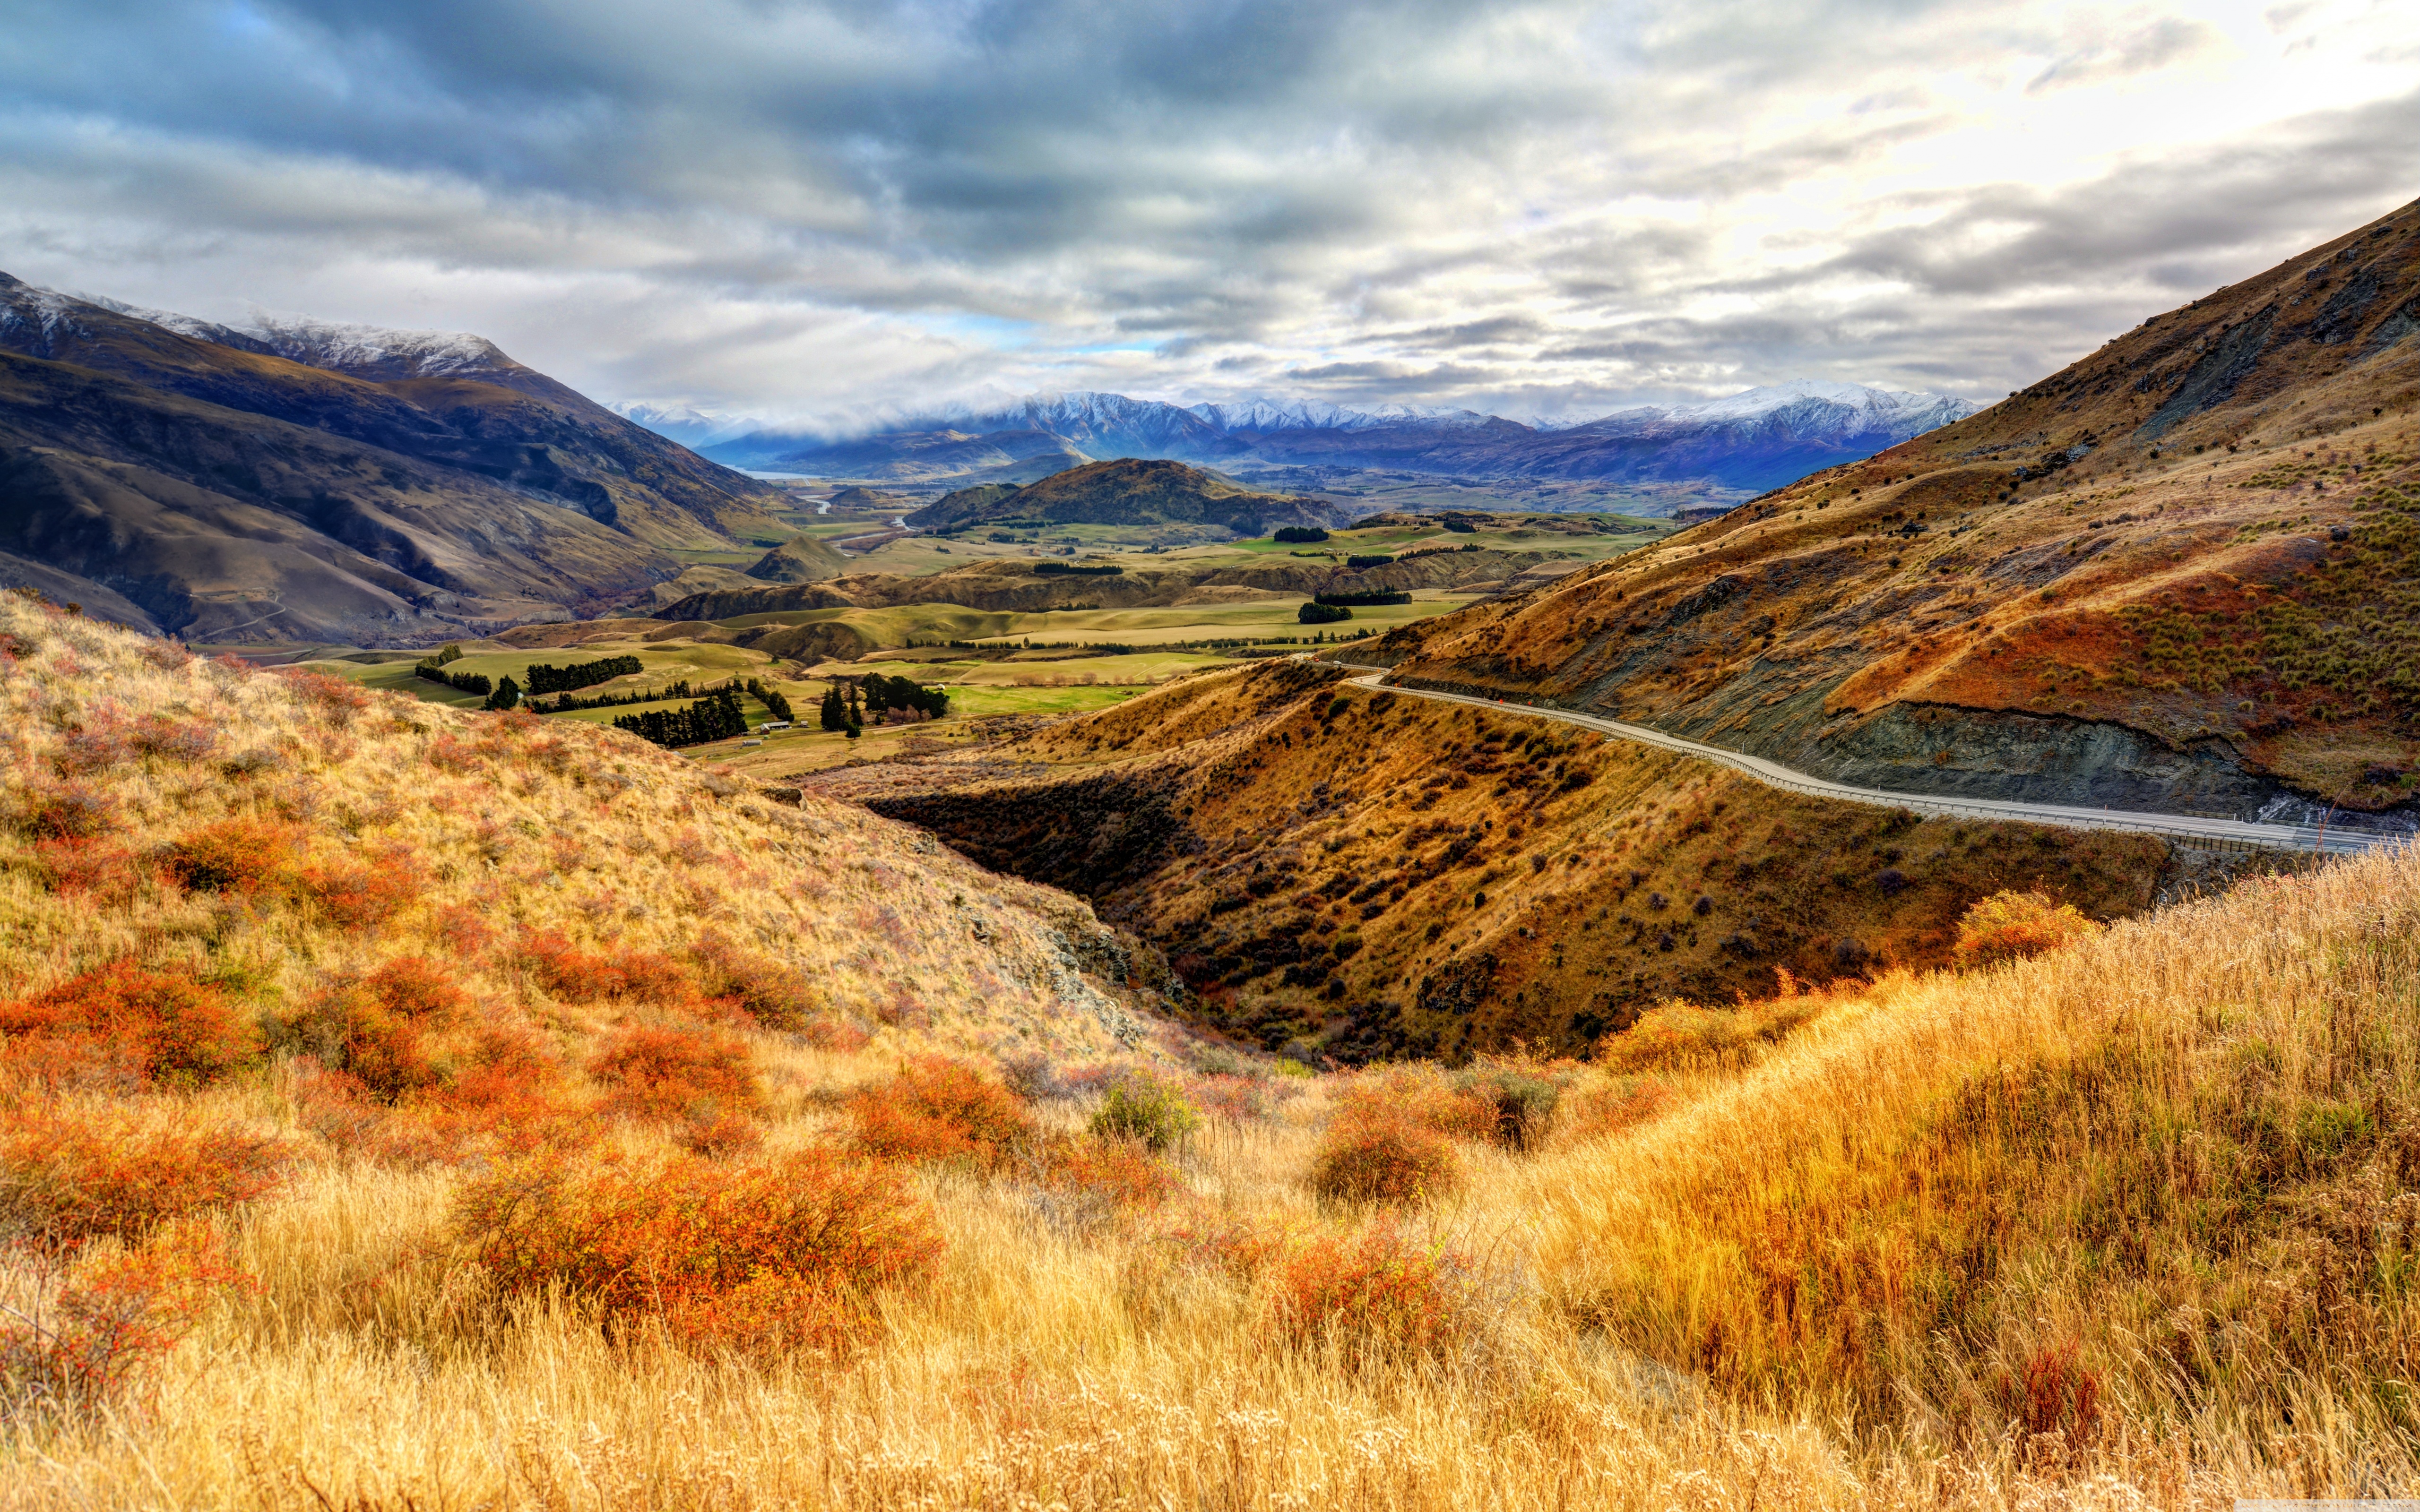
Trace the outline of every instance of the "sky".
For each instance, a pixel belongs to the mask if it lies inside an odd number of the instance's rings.
[[[1567,418],[1809,377],[1996,399],[2162,311],[2369,221],[2420,193],[2420,0],[2297,0],[2273,6],[1696,0],[1622,5],[1532,0],[921,0],[885,5],[778,0],[8,0],[0,65],[0,269],[34,282],[229,321],[257,310],[477,333],[596,397],[843,430],[1022,393],[1094,389],[1187,402],[1253,395]]]

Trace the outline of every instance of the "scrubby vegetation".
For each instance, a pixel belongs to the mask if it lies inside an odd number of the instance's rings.
[[[809,796],[792,810],[615,733],[333,694],[0,598],[8,810],[0,855],[0,1433],[14,1501],[87,1506],[989,1506],[2219,1507],[2234,1495],[2396,1495],[2420,1489],[2404,1381],[2420,1180],[2420,856],[2390,852],[2087,932],[2021,894],[1965,916],[1972,964],[1931,973],[1882,966],[1726,1002],[1663,1000],[1588,1050],[1311,1072],[1180,1031],[1125,986],[1153,967],[1063,897],[979,872],[908,830]],[[378,907],[330,906],[358,871],[413,879]],[[99,760],[97,732],[175,728]]]

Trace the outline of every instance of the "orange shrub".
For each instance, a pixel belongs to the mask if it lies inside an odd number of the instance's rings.
[[[423,1026],[386,1008],[365,983],[342,983],[318,995],[293,1025],[297,1043],[327,1069],[349,1075],[370,1096],[387,1103],[443,1081],[443,1072],[432,1054]]]
[[[1273,1302],[1274,1319],[1290,1343],[1299,1346],[1329,1341],[1362,1350],[1435,1354],[1449,1350],[1473,1332],[1475,1289],[1466,1257],[1437,1246],[1421,1246],[1406,1239],[1390,1220],[1371,1226],[1355,1236],[1319,1235],[1291,1248],[1278,1263]]]
[[[370,865],[334,863],[303,867],[299,877],[300,889],[319,914],[341,929],[361,930],[381,925],[417,899],[426,884],[419,866],[407,855],[392,850],[380,854]]]
[[[363,985],[383,1009],[407,1018],[442,1023],[457,1018],[470,1008],[470,997],[458,981],[441,965],[421,957],[396,957],[381,964],[363,980]]]
[[[755,1113],[760,1102],[746,1044],[730,1035],[682,1027],[640,1026],[627,1028],[614,1035],[587,1065],[590,1075],[610,1088],[604,1105],[608,1111],[636,1119],[654,1121],[713,1118],[724,1113]]]
[[[932,1275],[943,1243],[928,1211],[893,1170],[815,1149],[746,1165],[679,1156],[653,1168],[604,1165],[563,1153],[543,1155],[469,1185],[457,1199],[452,1226],[461,1251],[486,1267],[505,1291],[525,1293],[558,1286],[592,1301],[617,1335],[653,1319],[675,1340],[694,1346],[773,1350],[805,1347],[838,1350],[870,1335],[876,1322],[867,1304],[878,1291],[921,1284]]]
[[[35,858],[47,874],[53,889],[63,896],[90,895],[102,902],[121,903],[132,898],[144,882],[145,871],[138,855],[127,847],[84,840],[45,839],[35,841]]]
[[[1576,1141],[1607,1136],[1626,1131],[1657,1116],[1677,1103],[1677,1093],[1669,1083],[1652,1077],[1622,1077],[1582,1092],[1575,1100],[1568,1136]]]
[[[1333,1118],[1315,1151],[1307,1180],[1314,1195],[1330,1201],[1415,1205],[1458,1190],[1462,1178],[1460,1158],[1447,1137],[1404,1117],[1347,1110]]]
[[[58,841],[87,841],[119,827],[117,802],[109,793],[76,781],[54,786],[26,788],[16,796],[17,822],[35,838]]]
[[[457,956],[471,957],[484,955],[493,945],[496,932],[477,909],[468,905],[457,904],[439,909],[429,922],[429,933]]]
[[[2102,927],[2071,904],[2061,904],[2040,891],[2002,890],[1973,904],[1961,919],[1954,955],[1959,966],[1982,966],[2044,953],[2097,933]]]
[[[221,1294],[250,1280],[227,1261],[222,1242],[206,1228],[194,1225],[165,1232],[142,1248],[77,1268],[58,1290],[30,1312],[15,1312],[0,1324],[0,1415],[17,1416],[30,1412],[71,1416],[105,1406],[136,1383],[142,1371],[176,1346]]]
[[[556,931],[536,931],[525,937],[519,950],[521,963],[547,992],[566,1001],[576,1003],[613,1000],[688,1004],[696,998],[696,988],[688,972],[670,957],[652,951],[582,951]]]
[[[46,1082],[93,1081],[131,1087],[157,1081],[194,1086],[224,1076],[254,1051],[252,1032],[218,990],[178,974],[145,972],[124,961],[81,974],[36,995],[0,1004],[0,1058],[21,1075]]]
[[[269,1196],[282,1183],[292,1150],[283,1142],[225,1128],[140,1129],[122,1117],[77,1118],[37,1105],[0,1114],[0,1214],[6,1227],[47,1249],[72,1251],[106,1235],[134,1243],[154,1227],[209,1211]]]
[[[1454,1085],[1438,1067],[1424,1064],[1389,1066],[1382,1070],[1360,1072],[1344,1083],[1339,1092],[1340,1119],[1398,1119],[1437,1134],[1476,1140],[1491,1139],[1498,1126],[1498,1112],[1493,1101],[1478,1092]]]
[[[333,675],[303,669],[279,668],[271,672],[287,684],[301,701],[340,727],[349,724],[353,715],[368,705],[370,700],[367,692],[354,684]]]
[[[1176,1192],[1180,1185],[1175,1174],[1138,1140],[1083,1138],[1053,1142],[1047,1158],[1046,1180],[1050,1187],[1096,1199],[1111,1208],[1125,1210],[1157,1207]]]
[[[1001,1169],[1017,1156],[1038,1149],[1039,1131],[1029,1110],[1004,1087],[985,1080],[970,1068],[939,1056],[912,1058],[892,1081],[860,1093],[851,1104],[855,1143],[861,1150],[879,1157],[917,1162],[967,1158],[988,1169]]]
[[[201,827],[169,843],[160,866],[164,875],[187,890],[249,895],[282,885],[292,866],[293,841],[287,830],[257,819],[232,819]]]
[[[724,1001],[768,1028],[794,1029],[802,1027],[821,1006],[803,975],[792,966],[740,949],[711,932],[702,938],[692,953],[698,990],[707,998]]]

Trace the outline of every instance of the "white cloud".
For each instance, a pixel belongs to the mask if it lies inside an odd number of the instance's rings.
[[[473,330],[599,397],[794,418],[871,416],[984,392],[1096,386],[1187,399],[1254,393],[1566,413],[1809,376],[1994,395],[2097,346],[2109,332],[2374,216],[2407,195],[2420,162],[2420,57],[2400,6],[2337,0],[2294,7],[1868,4],[1506,4],[1219,0],[1115,8],[1070,0],[640,4],[633,0],[147,0],[104,7],[31,4],[0,55],[0,268],[214,317],[256,302],[346,319]]]

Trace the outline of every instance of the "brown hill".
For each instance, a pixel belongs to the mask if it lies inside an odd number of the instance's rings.
[[[957,491],[908,517],[909,524],[923,530],[948,531],[1015,520],[1113,526],[1214,525],[1249,538],[1284,525],[1325,525],[1332,522],[1329,509],[1318,501],[1250,490],[1193,467],[1172,461],[1127,458],[1079,465],[1023,486],[994,485]]]
[[[1505,581],[1523,572],[1570,561],[1565,551],[1483,549],[1423,553],[1396,560],[1384,566],[1354,570],[1323,562],[1277,559],[1220,567],[1127,567],[1114,575],[1037,571],[1052,563],[1003,558],[979,562],[922,577],[867,573],[766,588],[721,588],[691,594],[654,610],[659,619],[708,621],[836,608],[879,608],[916,604],[949,604],[989,610],[1031,612],[1072,607],[1133,608],[1189,603],[1235,589],[1294,596],[1339,589],[1400,591],[1464,588]]]
[[[728,548],[731,534],[773,531],[774,491],[701,458],[498,354],[473,376],[406,374],[376,380],[186,334],[142,317],[0,277],[0,466],[9,477],[0,549],[68,579],[19,579],[108,613],[118,600],[133,603],[144,621],[195,639],[317,640],[436,638],[522,621],[596,612],[678,572],[675,548]]]
[[[770,582],[788,583],[817,581],[846,573],[849,560],[820,540],[799,534],[770,550],[746,570],[747,577]]]
[[[1335,669],[1291,661],[1202,677],[1007,745],[943,758],[827,773],[810,785],[932,829],[980,863],[1086,895],[1106,918],[1159,945],[1195,992],[1205,1021],[1275,1049],[1295,1041],[1348,1062],[1409,1055],[1462,1057],[1515,1044],[1581,1052],[1668,997],[1720,1004],[1773,994],[1778,967],[1801,982],[1947,964],[1962,913],[2001,888],[2045,888],[2102,918],[2136,913],[2180,877],[2207,875],[2209,861],[2145,837],[1946,819],[1788,795],[1696,761],[1521,717],[1340,686]]]
[[[1390,633],[1377,656],[1411,679],[1544,696],[1881,787],[2250,815],[2343,805],[2378,811],[2408,801],[2420,759],[2420,481],[2412,412],[2420,382],[2420,209],[2409,207],[2274,269],[2160,316],[1999,405],[1856,464],[1815,475],[1650,548],[1537,590]]]

